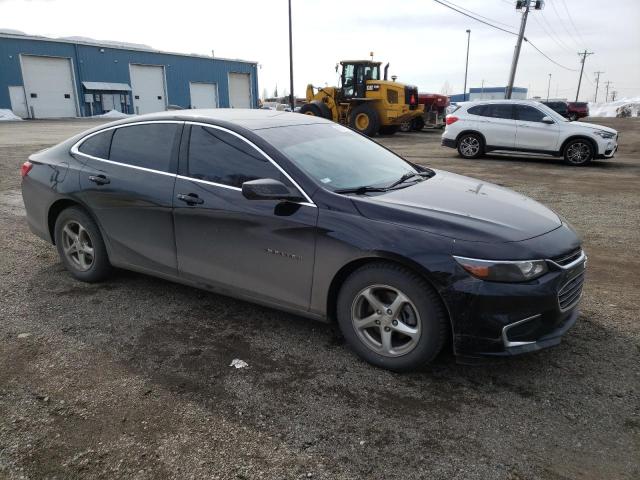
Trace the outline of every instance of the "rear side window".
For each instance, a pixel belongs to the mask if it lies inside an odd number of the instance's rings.
[[[485,116],[486,105],[478,105],[472,107],[468,109],[467,113],[474,115]]]
[[[512,110],[512,104],[491,104],[485,106],[484,116],[495,118],[508,119],[513,119]]]
[[[108,159],[113,130],[108,130],[89,137],[79,146],[78,150],[84,154],[103,159]]]
[[[191,177],[240,188],[243,182],[257,179],[270,178],[282,181],[290,186],[290,183],[274,165],[261,154],[244,141],[234,135],[221,130],[195,125],[192,125],[189,146],[188,172]]]
[[[516,108],[517,119],[523,121],[537,122],[541,122],[546,115],[546,114],[535,108],[530,106],[522,105],[517,105]]]
[[[174,123],[153,123],[149,124],[128,126],[115,129],[111,146],[109,159],[120,163],[167,172],[171,172],[171,161],[174,154],[174,144],[179,125]]]

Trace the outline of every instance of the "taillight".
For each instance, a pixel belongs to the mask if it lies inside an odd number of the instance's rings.
[[[454,123],[459,120],[459,118],[455,116],[451,115],[448,115],[446,118],[446,125],[450,125]]]
[[[416,103],[415,96],[412,94],[410,98],[410,104],[412,105]]]
[[[28,175],[28,174],[31,170],[33,166],[33,165],[31,162],[27,161],[22,164],[20,172],[21,172],[21,176],[24,177]]]

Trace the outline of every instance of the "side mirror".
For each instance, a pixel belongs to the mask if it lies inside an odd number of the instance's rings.
[[[552,124],[555,123],[553,119],[551,117],[547,116],[544,116],[541,121],[544,123],[548,124]]]
[[[296,190],[295,192],[280,181],[273,179],[268,178],[244,182],[242,185],[242,193],[244,197],[250,200],[287,200],[295,202],[303,200],[302,199]]]

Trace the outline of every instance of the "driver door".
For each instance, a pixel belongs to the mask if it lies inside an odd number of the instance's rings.
[[[220,127],[191,124],[183,136],[188,143],[188,158],[181,157],[180,173],[174,191],[174,222],[179,275],[206,286],[210,285],[261,300],[287,305],[293,308],[308,309],[310,300],[318,209],[311,203],[294,203],[271,200],[249,200],[242,195],[241,186],[243,182],[261,178],[273,178],[293,187],[291,180],[262,153],[237,134]]]

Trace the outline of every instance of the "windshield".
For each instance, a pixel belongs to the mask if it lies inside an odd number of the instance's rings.
[[[254,132],[276,147],[293,163],[326,188],[333,190],[353,189],[365,186],[382,187],[392,184],[405,174],[418,172],[414,167],[403,159],[372,141],[340,125],[331,123],[322,123],[256,130]]]

